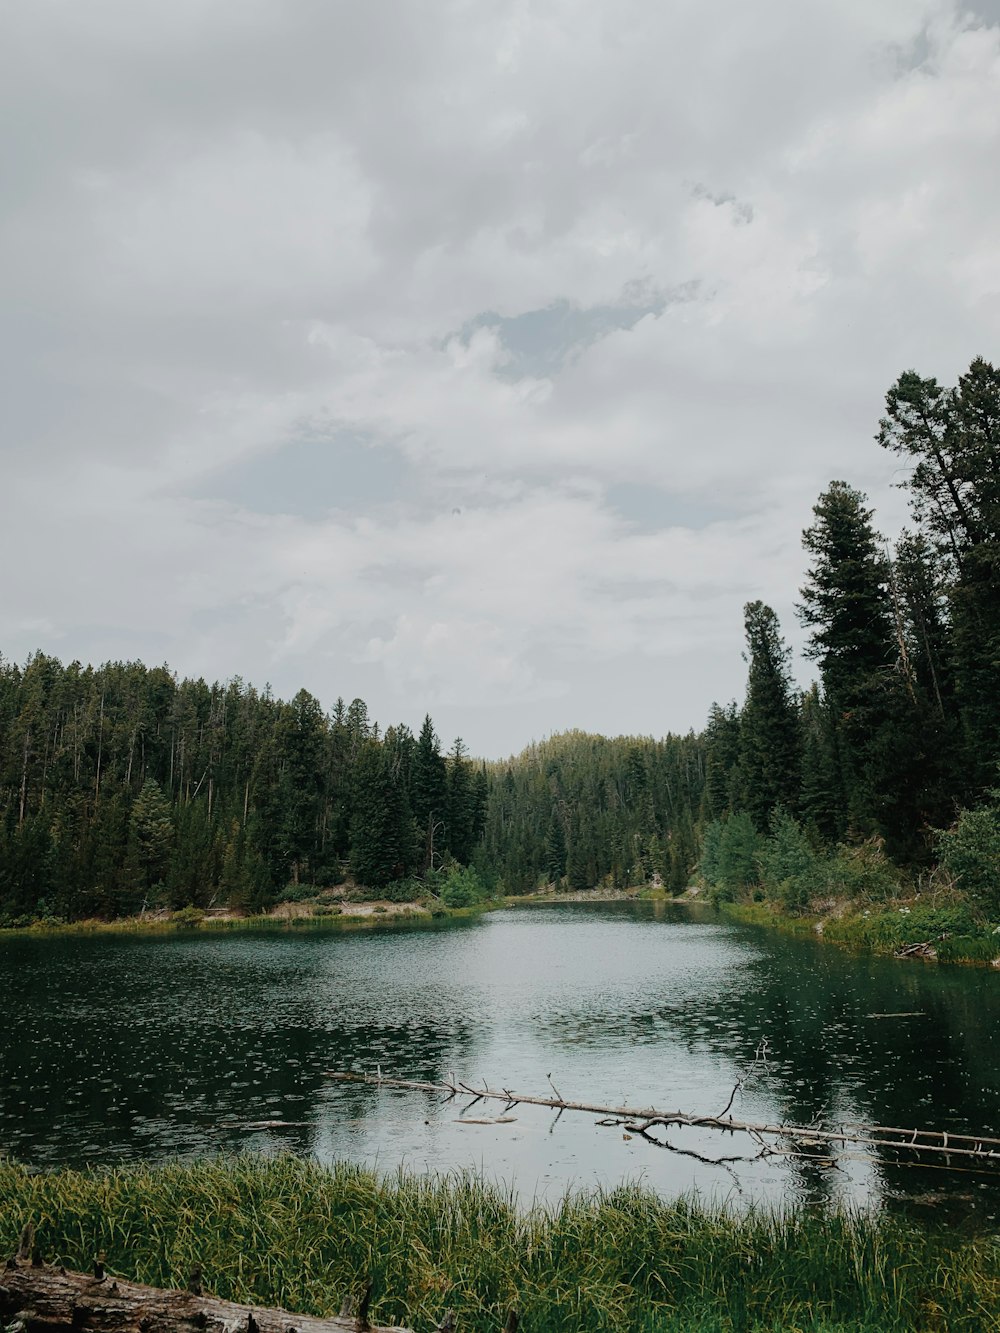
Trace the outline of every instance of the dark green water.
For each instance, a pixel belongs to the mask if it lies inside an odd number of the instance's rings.
[[[661,904],[606,904],[517,909],[455,924],[358,934],[269,932],[155,937],[0,939],[0,1150],[38,1166],[282,1149],[431,1170],[472,1166],[517,1185],[525,1198],[638,1175],[666,1194],[694,1188],[709,1196],[735,1199],[902,1199],[911,1207],[941,1199],[949,1214],[1000,1215],[998,1184],[980,1175],[846,1159],[837,1168],[776,1158],[724,1169],[642,1143],[587,1117],[518,1107],[511,1125],[458,1125],[459,1108],[428,1095],[334,1084],[323,1075],[329,1069],[375,1070],[428,1081],[448,1074],[545,1094],[548,1074],[565,1097],[718,1112],[764,1036],[772,1051],[766,1077],[753,1080],[733,1105],[736,1116],[804,1123],[819,1117],[1000,1134],[1000,977],[994,972],[873,959]],[[755,1151],[749,1141],[686,1131],[669,1135],[675,1146],[713,1156]],[[264,1119],[299,1123],[283,1129],[250,1129]]]

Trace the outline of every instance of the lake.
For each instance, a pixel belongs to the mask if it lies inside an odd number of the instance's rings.
[[[430,1094],[337,1084],[325,1071],[348,1068],[434,1082],[444,1076],[547,1095],[550,1081],[569,1099],[721,1112],[763,1037],[770,1047],[766,1069],[749,1081],[732,1106],[737,1118],[809,1123],[818,1117],[999,1135],[1000,1131],[1000,979],[995,972],[853,956],[815,941],[733,923],[705,909],[638,902],[521,907],[466,920],[356,932],[270,930],[149,936],[0,937],[0,1151],[34,1166],[165,1159],[245,1150],[300,1153],[425,1171],[471,1167],[515,1185],[523,1199],[558,1197],[566,1188],[639,1178],[666,1195],[689,1190],[740,1205],[752,1200],[878,1202],[993,1220],[998,1178],[956,1170],[912,1169],[850,1155],[831,1166],[781,1157],[717,1166],[655,1147],[583,1115],[519,1106],[509,1124],[459,1124],[461,1105]],[[755,1152],[747,1138],[684,1129],[668,1135],[674,1147],[712,1157]],[[472,1117],[497,1116],[503,1108],[479,1104]],[[254,1129],[254,1121],[289,1121],[282,1129]]]

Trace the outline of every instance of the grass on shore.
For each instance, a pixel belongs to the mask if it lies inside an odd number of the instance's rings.
[[[18,936],[105,935],[170,935],[182,930],[221,932],[256,930],[263,928],[298,931],[363,929],[379,926],[428,922],[436,916],[464,916],[472,914],[466,909],[436,909],[416,905],[406,912],[374,911],[368,914],[323,912],[309,915],[295,916],[261,913],[238,917],[192,914],[185,910],[168,916],[131,916],[108,920],[93,918],[71,921],[38,920],[27,925],[7,927],[0,930],[0,938]]]
[[[858,952],[868,952],[885,956],[897,956],[911,946],[926,943],[934,950],[932,957],[942,962],[989,965],[1000,956],[1000,928],[975,919],[967,905],[950,901],[943,904],[912,899],[901,899],[882,904],[849,903],[839,905],[835,913],[808,910],[792,911],[773,901],[723,904],[725,911],[744,923],[775,927],[794,934],[819,934],[824,940]]]
[[[385,1178],[345,1163],[328,1168],[293,1157],[244,1157],[196,1163],[37,1174],[0,1162],[0,1253],[12,1253],[24,1224],[33,1221],[43,1253],[80,1269],[102,1254],[110,1271],[158,1286],[183,1286],[194,1264],[202,1265],[206,1288],[221,1297],[324,1315],[336,1312],[345,1293],[373,1281],[372,1319],[430,1333],[448,1308],[455,1311],[459,1333],[498,1333],[509,1308],[517,1308],[525,1333],[886,1333],[1000,1329],[1000,1243],[994,1238],[965,1238],[873,1214],[799,1212],[779,1217],[763,1209],[738,1216],[687,1201],[665,1202],[636,1186],[571,1195],[554,1208],[520,1212],[509,1193],[469,1175],[430,1178],[401,1174]]]

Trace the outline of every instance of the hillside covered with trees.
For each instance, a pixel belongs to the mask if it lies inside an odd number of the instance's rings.
[[[573,889],[658,883],[682,891],[694,870],[723,897],[761,891],[796,907],[821,892],[892,890],[901,871],[924,874],[939,857],[964,887],[999,904],[1000,818],[995,807],[1000,731],[1000,372],[978,357],[952,389],[908,371],[889,390],[877,442],[904,460],[914,525],[890,549],[877,532],[866,498],[846,481],[834,481],[819,498],[803,540],[810,562],[799,611],[819,678],[805,693],[795,688],[778,617],[759,600],[745,606],[748,679],[743,705],[712,706],[702,735],[608,739],[579,732],[555,736],[502,763],[473,763],[459,739],[445,755],[428,716],[418,736],[403,725],[380,730],[360,698],[327,712],[306,690],[283,702],[242,683],[179,679],[167,668],[117,662],[93,669],[38,653],[23,666],[0,661],[0,920],[126,915],[147,907],[221,904],[258,911],[292,884],[336,885],[347,876],[376,892],[416,896],[443,866],[468,867],[477,892],[523,893],[547,884]]]
[[[402,726],[380,732],[361,700],[337,703],[329,716],[306,690],[285,703],[235,680],[223,685],[177,679],[167,668],[115,663],[95,669],[37,654],[23,667],[0,664],[0,911],[7,920],[27,916],[120,916],[155,905],[204,907],[214,902],[260,910],[289,882],[339,883],[347,873],[376,890],[448,858],[467,863],[481,834],[486,800],[486,773],[472,764],[459,740],[445,757],[428,717],[418,737]]]

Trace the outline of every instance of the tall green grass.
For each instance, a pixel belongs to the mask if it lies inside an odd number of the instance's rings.
[[[738,1216],[682,1200],[669,1203],[635,1186],[569,1196],[553,1209],[520,1210],[510,1193],[470,1175],[430,1178],[401,1174],[386,1178],[344,1163],[327,1168],[299,1159],[242,1157],[191,1164],[34,1174],[14,1164],[0,1164],[0,1253],[11,1253],[26,1222],[34,1222],[43,1252],[80,1268],[102,1253],[111,1271],[159,1286],[183,1284],[195,1263],[202,1265],[206,1286],[222,1297],[321,1314],[336,1312],[345,1293],[374,1282],[373,1318],[430,1331],[448,1308],[456,1311],[459,1333],[497,1333],[510,1307],[520,1311],[524,1333],[896,1333],[912,1330],[987,1330],[1000,1328],[1000,1246],[995,1238],[962,1238],[875,1214],[801,1212],[778,1216],[762,1209]]]
[[[160,918],[127,917],[110,920],[88,919],[72,922],[39,921],[25,926],[0,928],[0,939],[15,937],[33,938],[70,935],[176,935],[179,931],[226,932],[252,931],[263,929],[297,931],[347,931],[377,926],[425,923],[433,918],[430,910],[416,909],[405,913],[391,913],[364,915],[342,914],[326,914],[296,917],[288,917],[260,914],[243,917],[179,916]],[[453,915],[444,909],[443,915]]]

